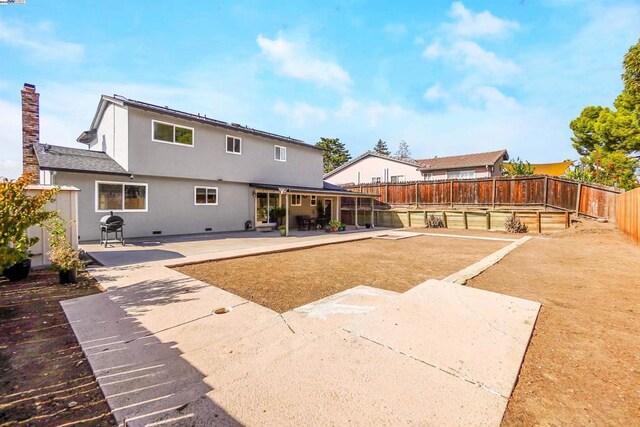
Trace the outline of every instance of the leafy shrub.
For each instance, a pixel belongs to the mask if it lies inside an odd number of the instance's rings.
[[[510,216],[505,221],[505,228],[507,232],[512,233],[528,233],[528,227],[519,219],[513,216]]]
[[[340,221],[336,220],[333,220],[329,222],[328,225],[333,228],[338,228],[342,226],[343,225]]]
[[[444,223],[440,217],[436,217],[436,216],[432,214],[433,215],[429,215],[427,219],[425,224],[426,228],[445,228]]]
[[[80,269],[84,267],[84,262],[80,260],[79,252],[74,250],[66,235],[66,222],[58,215],[47,220],[44,225],[49,234],[49,242],[50,250],[48,254],[52,264],[52,268],[56,271],[68,271]]]

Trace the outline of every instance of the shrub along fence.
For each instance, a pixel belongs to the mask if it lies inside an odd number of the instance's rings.
[[[418,181],[402,183],[387,183],[352,185],[345,187],[352,191],[368,194],[379,194],[380,198],[375,203],[374,209],[379,210],[414,207],[418,209],[494,209],[518,209],[568,212],[593,218],[607,218],[614,221],[616,213],[616,196],[621,192],[613,188],[590,183],[585,183],[557,177],[538,175],[527,176],[433,181]],[[342,208],[355,210],[354,199],[343,199]],[[358,208],[371,209],[359,201]]]
[[[616,201],[616,221],[618,228],[633,239],[636,243],[640,244],[640,188],[626,192],[617,196]]]

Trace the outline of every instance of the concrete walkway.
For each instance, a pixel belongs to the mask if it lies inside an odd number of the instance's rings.
[[[402,294],[361,286],[281,314],[166,268],[165,261],[96,269],[92,272],[108,292],[61,303],[118,422],[130,425],[344,425],[390,425],[412,423],[422,425],[499,425],[513,387],[540,307],[538,303],[439,281],[430,280]],[[243,248],[206,256],[223,257],[255,252],[261,248]],[[232,309],[227,314],[213,314],[220,306]],[[291,249],[306,242],[292,242],[284,245]],[[197,259],[205,255],[195,253],[184,258]]]

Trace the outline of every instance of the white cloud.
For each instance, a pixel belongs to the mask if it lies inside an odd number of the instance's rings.
[[[306,125],[310,122],[323,122],[327,117],[327,113],[323,108],[315,107],[303,102],[296,102],[289,104],[279,100],[274,104],[274,111],[287,119],[288,123],[292,123],[296,126],[301,127]]]
[[[499,58],[494,52],[486,50],[476,43],[471,41],[458,41],[453,44],[451,51],[451,55],[460,63],[467,67],[479,69],[487,73],[491,74],[508,75],[516,73],[520,71],[519,67],[513,62],[509,60]]]
[[[356,101],[350,98],[346,98],[348,99],[344,99],[341,105],[334,113],[335,117],[346,118],[351,117],[356,109],[361,105]]]
[[[15,179],[21,175],[22,171],[22,162],[18,160],[8,159],[10,160],[0,160],[0,177],[11,179]]]
[[[475,88],[472,94],[472,99],[481,102],[487,110],[495,111],[496,110],[512,110],[518,108],[519,105],[515,98],[504,95],[501,91],[494,87],[490,86],[480,86]]]
[[[84,54],[84,46],[78,43],[63,41],[56,38],[50,24],[45,22],[35,26],[29,26],[22,24],[14,23],[9,25],[5,22],[0,21],[0,42],[8,46],[18,49],[24,49],[29,52],[34,59],[40,61],[76,61],[81,59]]]
[[[307,50],[306,46],[285,40],[280,33],[276,39],[271,39],[264,37],[260,34],[257,38],[257,42],[261,50],[270,61],[278,65],[280,73],[287,76],[307,81],[313,82],[321,86],[330,87],[340,90],[345,90],[351,83],[351,79],[348,72],[335,62],[320,59],[310,54]]]
[[[452,3],[450,15],[456,21],[452,24],[445,24],[445,28],[454,34],[465,37],[497,36],[498,37],[507,35],[510,31],[518,28],[518,22],[502,19],[497,17],[490,12],[486,11],[476,13],[466,8],[462,2],[457,1]]]
[[[433,101],[443,100],[448,98],[448,94],[442,87],[440,83],[436,83],[430,87],[426,90],[423,96],[424,100]]]
[[[433,42],[423,50],[423,56],[430,59],[437,58],[443,56],[445,52],[444,51],[439,40],[437,40]]]
[[[383,32],[393,40],[399,40],[403,38],[407,35],[407,29],[405,25],[400,23],[387,23],[383,28]]]

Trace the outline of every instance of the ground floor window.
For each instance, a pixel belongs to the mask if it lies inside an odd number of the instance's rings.
[[[404,182],[405,180],[405,179],[404,175],[394,175],[396,176],[391,176],[390,179],[392,183]]]
[[[289,197],[291,197],[291,206],[301,206],[302,204],[302,196],[297,194],[293,194]]]
[[[317,204],[317,196],[315,195],[311,195],[310,198],[310,206],[316,206]]]
[[[119,211],[147,211],[147,184],[122,183],[114,182],[104,182],[96,181],[96,212]]]
[[[200,187],[196,186],[195,189],[195,202],[194,200],[195,205],[218,205],[218,187]]]
[[[380,183],[381,181],[381,177],[373,177],[372,179],[372,183]]]
[[[447,171],[446,176],[449,179],[467,179],[474,178],[475,176],[475,170],[462,170],[458,171]]]
[[[277,220],[273,214],[273,208],[280,208],[280,198],[279,194],[275,193],[256,193],[256,219],[257,223],[275,222]]]

